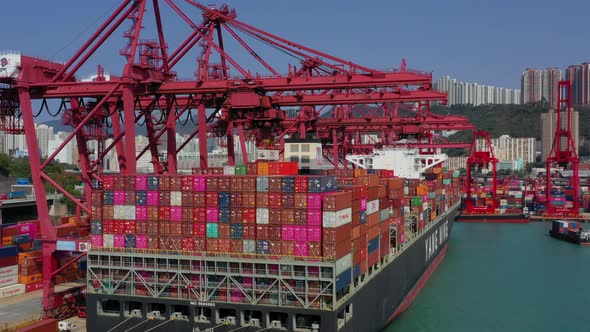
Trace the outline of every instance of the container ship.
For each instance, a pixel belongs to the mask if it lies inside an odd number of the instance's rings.
[[[577,222],[558,220],[554,220],[552,223],[552,227],[549,231],[549,235],[555,238],[577,244],[590,245],[590,231],[586,231],[582,228],[578,228]]]
[[[92,245],[88,254],[87,303],[87,331],[233,331],[242,329],[252,331],[379,331],[406,309],[446,254],[447,244],[460,203],[460,188],[458,174],[442,169],[439,164],[423,165],[418,154],[389,150],[366,158],[373,160],[372,169],[329,170],[316,174],[302,174],[296,162],[261,161],[233,167],[196,169],[189,175],[104,175],[102,186],[93,190],[91,231]],[[402,154],[408,161],[401,163]]]

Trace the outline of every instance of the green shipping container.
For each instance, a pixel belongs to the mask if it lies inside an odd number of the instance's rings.
[[[448,185],[452,184],[451,183],[451,179],[443,179],[443,184]]]
[[[206,234],[207,238],[218,238],[219,235],[218,230],[218,224],[216,223],[207,223],[206,228]]]
[[[246,166],[244,165],[236,165],[235,168],[235,175],[246,175]]]
[[[459,175],[460,174],[459,171],[454,171],[452,175],[453,178],[457,178]]]
[[[416,196],[411,198],[411,206],[414,207],[421,205],[422,205],[423,201],[422,200],[422,196]]]

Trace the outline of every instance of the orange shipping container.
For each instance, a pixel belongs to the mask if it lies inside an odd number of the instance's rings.
[[[27,276],[19,275],[19,283],[24,284],[30,284],[42,280],[42,274],[40,273],[36,274],[35,274]]]

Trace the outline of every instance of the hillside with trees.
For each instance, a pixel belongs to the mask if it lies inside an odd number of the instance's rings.
[[[431,110],[435,113],[445,115],[447,114],[464,116],[479,129],[488,131],[491,138],[497,138],[502,135],[509,135],[512,137],[533,137],[540,141],[541,137],[541,114],[547,112],[549,108],[546,103],[538,103],[523,105],[514,105],[492,104],[476,106],[470,105],[436,106]],[[580,156],[590,156],[590,107],[574,107],[574,111],[579,111]],[[451,141],[471,142],[471,135],[467,132],[460,132],[450,137]],[[449,151],[451,155],[466,155],[466,153],[459,151]]]

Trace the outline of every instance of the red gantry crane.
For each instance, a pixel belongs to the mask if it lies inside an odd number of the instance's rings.
[[[557,119],[556,124],[556,128],[551,150],[546,162],[546,211],[544,215],[548,217],[580,217],[579,206],[580,206],[579,197],[579,160],[571,130],[571,118],[572,114],[571,99],[571,83],[568,81],[560,81],[558,84],[558,99],[556,115]],[[572,206],[554,204],[552,199],[554,195],[552,191],[552,174],[551,170],[554,166],[572,170],[572,176],[567,179],[572,192]],[[567,115],[566,124],[562,123],[562,109]]]
[[[8,71],[0,72],[0,125],[5,132],[25,134],[28,151],[39,151],[35,129],[36,117],[41,114],[61,115],[65,123],[72,126],[72,132],[56,150],[43,161],[37,153],[29,153],[43,243],[43,307],[49,314],[54,305],[54,285],[52,263],[59,239],[49,219],[44,183],[49,183],[77,205],[81,224],[87,226],[91,218],[100,218],[100,212],[92,208],[93,189],[102,187],[102,163],[107,153],[115,150],[121,174],[137,173],[137,160],[148,152],[155,174],[177,174],[177,155],[195,137],[199,139],[200,168],[208,167],[207,139],[212,136],[225,137],[229,165],[235,165],[235,145],[240,143],[241,151],[246,151],[246,141],[254,141],[260,146],[281,149],[285,138],[311,136],[322,140],[328,158],[337,168],[346,154],[371,149],[376,145],[361,144],[361,135],[373,134],[382,139],[381,144],[394,142],[400,138],[412,136],[421,137],[438,130],[473,130],[473,126],[463,117],[434,115],[428,110],[431,101],[446,102],[446,95],[432,90],[432,75],[428,73],[407,69],[404,61],[399,69],[378,70],[356,64],[287,40],[237,20],[236,12],[227,6],[206,6],[191,0],[123,0],[113,13],[67,62],[57,63],[17,54],[0,57]],[[46,174],[44,169],[74,139],[78,147],[81,176],[84,183],[83,197],[74,197]],[[118,75],[106,75],[100,65],[95,79],[79,81],[79,69],[92,64],[90,60],[115,32],[123,28],[126,21],[124,48],[119,52],[126,60]],[[166,19],[181,20],[190,31],[178,44],[168,44],[181,35],[164,30]],[[260,54],[276,50],[296,63],[281,69]],[[173,70],[183,61],[193,61],[196,68],[194,79],[181,79]],[[187,123],[187,119],[195,120],[189,136],[179,145],[176,140],[178,126]],[[138,126],[146,126],[148,145],[137,150],[135,138]],[[397,113],[398,105],[419,105],[413,114],[403,117]],[[229,50],[242,52],[241,63]],[[456,144],[441,142],[437,147],[456,147]],[[200,11],[200,22],[193,21],[195,10]],[[98,147],[94,152],[88,148],[90,142],[96,142]],[[295,116],[288,116],[287,108],[295,109]],[[39,109],[33,109],[33,100],[38,101]],[[243,153],[243,163],[250,161]],[[239,143],[233,139],[237,131]],[[287,64],[281,57],[279,64]]]
[[[495,157],[493,149],[488,132],[484,131],[475,131],[473,137],[469,155],[467,162],[466,178],[465,182],[466,202],[464,213],[469,214],[495,214],[498,206],[496,195],[497,178],[496,172],[496,168],[498,160]],[[474,204],[471,197],[480,198],[476,196],[480,193],[479,185],[473,175],[474,169],[491,169],[492,175],[492,196],[490,202],[493,204],[487,204],[488,202],[481,204]],[[483,144],[480,146],[477,144],[478,140],[482,140]]]

